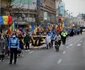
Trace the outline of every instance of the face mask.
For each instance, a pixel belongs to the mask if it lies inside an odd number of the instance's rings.
[[[15,34],[14,36],[13,34],[13,38],[16,38]]]

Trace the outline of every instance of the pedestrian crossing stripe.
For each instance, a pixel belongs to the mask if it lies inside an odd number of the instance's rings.
[[[81,44],[77,44],[77,46],[81,46]]]

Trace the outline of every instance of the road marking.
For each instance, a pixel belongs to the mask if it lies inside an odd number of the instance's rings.
[[[73,46],[73,44],[71,44],[68,46]]]
[[[81,46],[81,44],[77,44],[77,46]]]
[[[65,54],[67,52],[65,51],[62,53]]]
[[[69,48],[69,46],[65,47],[68,48]]]
[[[31,52],[28,53],[30,54],[34,52],[35,51],[31,51]]]
[[[58,64],[60,64],[62,60],[63,59],[59,59],[57,63]]]
[[[81,40],[80,42],[82,42]]]

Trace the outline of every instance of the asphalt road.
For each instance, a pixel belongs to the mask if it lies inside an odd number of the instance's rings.
[[[67,41],[67,42],[65,46],[61,46],[60,49],[59,53],[58,51],[57,53],[54,48],[52,49],[47,49],[49,50],[45,49],[32,50],[29,52],[25,53],[24,57],[22,57],[18,58],[18,61],[16,65],[12,64],[14,65],[10,65],[8,64],[9,62],[7,58],[4,62],[0,62],[0,70],[85,70],[85,45],[84,47],[85,43],[85,34],[82,35],[80,35],[68,38]]]

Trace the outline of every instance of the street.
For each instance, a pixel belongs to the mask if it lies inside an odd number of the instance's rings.
[[[85,3],[85,0],[0,0],[0,70],[85,70],[85,11],[84,7]]]
[[[73,37],[69,37],[67,40],[67,42],[65,46],[61,46],[60,49],[59,53],[58,51],[57,53],[53,47],[53,49],[49,49],[48,50],[46,49],[42,49],[32,50],[29,52],[23,54],[25,54],[24,57],[20,57],[19,56],[18,61],[16,65],[12,64],[14,65],[10,65],[8,64],[9,62],[7,58],[4,62],[0,62],[0,70],[85,70],[85,45],[84,47],[85,43],[85,33],[82,35],[78,35]]]

